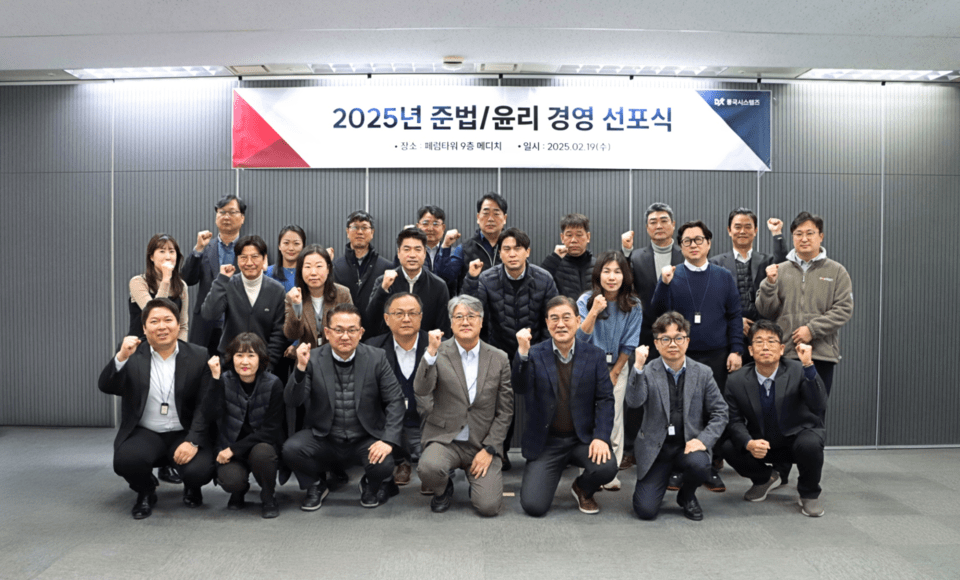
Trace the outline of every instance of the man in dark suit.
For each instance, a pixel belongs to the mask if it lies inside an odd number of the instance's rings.
[[[635,442],[638,478],[633,499],[634,510],[640,519],[649,520],[656,518],[666,491],[671,471],[681,471],[683,483],[678,492],[677,503],[682,507],[684,516],[695,521],[702,521],[703,513],[695,495],[696,490],[710,475],[711,451],[727,424],[727,406],[717,386],[710,368],[685,356],[691,324],[678,312],[666,312],[654,322],[655,345],[661,358],[645,365],[650,350],[643,344],[636,349],[636,360],[629,379],[625,398],[627,406],[644,408],[642,428]]]
[[[501,507],[503,494],[502,471],[503,444],[513,413],[513,392],[510,385],[511,371],[506,353],[480,340],[484,306],[479,300],[462,294],[450,300],[448,306],[454,338],[441,343],[441,330],[430,330],[427,350],[416,374],[414,385],[419,410],[424,421],[422,437],[424,448],[418,467],[418,473],[424,485],[435,492],[430,506],[433,512],[444,512],[451,506],[454,487],[450,472],[459,467],[466,472],[472,504],[482,516],[496,516]]]
[[[236,254],[233,243],[238,239],[240,230],[245,220],[246,202],[234,195],[228,195],[221,198],[215,205],[218,240],[211,244],[213,234],[207,230],[199,232],[194,250],[185,258],[181,274],[183,280],[189,287],[199,283],[193,316],[190,322],[190,342],[207,348],[210,355],[217,354],[220,342],[220,336],[224,322],[222,316],[212,320],[208,320],[201,316],[201,308],[214,281],[219,275],[221,266],[228,265],[236,266]]]
[[[394,466],[393,449],[400,445],[404,410],[403,393],[382,350],[359,344],[363,332],[359,310],[353,304],[339,304],[328,312],[324,331],[328,343],[311,352],[309,343],[301,343],[297,349],[297,366],[285,389],[284,398],[288,406],[305,408],[304,427],[284,443],[282,454],[284,460],[297,476],[301,488],[307,491],[300,508],[305,511],[318,510],[329,490],[323,477],[326,472],[356,464],[363,465],[365,474],[360,482],[361,506],[373,509],[397,493],[391,479]]]
[[[132,511],[134,519],[142,519],[150,516],[157,497],[155,491],[157,483],[152,474],[152,467],[169,462],[178,464],[184,485],[183,502],[191,508],[202,504],[201,487],[212,480],[215,468],[213,450],[209,442],[203,410],[203,401],[211,385],[206,349],[178,340],[180,310],[167,298],[157,298],[147,303],[141,314],[146,343],[133,336],[125,337],[117,354],[104,368],[99,378],[98,387],[103,392],[121,397],[121,422],[114,444],[114,469],[138,495]]]
[[[426,235],[417,228],[408,228],[401,231],[397,238],[397,254],[401,266],[387,270],[374,281],[372,293],[367,308],[366,319],[373,326],[367,330],[378,335],[386,331],[387,326],[382,316],[384,312],[384,304],[390,296],[403,292],[413,293],[419,297],[423,306],[422,315],[422,326],[428,329],[440,329],[444,331],[445,336],[450,336],[450,322],[445,308],[450,296],[446,282],[423,266],[426,255]]]
[[[403,423],[402,444],[394,450],[394,456],[398,463],[394,472],[394,482],[401,487],[410,483],[412,464],[418,462],[422,452],[420,422],[413,385],[415,374],[428,344],[428,335],[420,328],[423,315],[423,306],[419,296],[406,292],[390,295],[384,305],[383,316],[390,331],[368,341],[367,345],[382,349],[402,389],[406,407]]]
[[[201,308],[201,315],[209,321],[224,319],[218,351],[223,356],[229,343],[242,332],[251,332],[261,337],[266,344],[270,359],[268,370],[273,369],[283,355],[288,343],[283,333],[285,313],[285,291],[282,284],[264,274],[263,268],[267,255],[267,246],[260,236],[253,235],[244,237],[237,241],[235,247],[240,273],[236,276],[234,266],[227,264],[220,266],[220,274],[214,282]]]
[[[614,395],[604,351],[588,342],[577,340],[575,335],[580,323],[575,301],[563,295],[552,298],[546,305],[546,322],[551,338],[532,347],[530,329],[523,329],[517,333],[519,348],[513,363],[513,384],[516,392],[525,396],[526,417],[522,448],[523,455],[526,460],[521,486],[521,506],[530,515],[540,517],[549,510],[563,471],[571,463],[583,469],[583,473],[574,481],[571,490],[582,513],[599,513],[599,506],[593,497],[601,486],[613,480],[618,470],[618,465],[611,452],[610,441],[614,415]]]
[[[360,310],[364,328],[373,328],[379,324],[379,314],[371,321],[366,315],[368,303],[374,287],[374,281],[392,266],[391,262],[381,257],[372,244],[375,231],[373,217],[365,211],[359,210],[348,215],[346,231],[348,239],[344,255],[333,260],[333,273],[335,282],[349,288],[353,303]]]
[[[784,358],[783,331],[777,324],[768,320],[759,320],[752,327],[747,342],[755,360],[728,377],[726,396],[729,407],[728,439],[722,446],[723,456],[740,475],[751,479],[754,485],[743,495],[746,501],[761,502],[781,478],[778,472],[766,464],[797,464],[799,471],[797,488],[800,496],[801,514],[819,518],[824,512],[819,502],[825,431],[823,418],[827,403],[827,395],[824,383],[818,374],[812,358],[812,347],[808,344],[798,344],[796,350],[800,361]]]

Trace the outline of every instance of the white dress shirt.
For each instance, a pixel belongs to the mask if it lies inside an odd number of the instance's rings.
[[[176,358],[179,352],[178,344],[173,353],[165,360],[150,346],[150,385],[147,399],[141,419],[138,425],[152,431],[159,433],[183,430],[176,406],[174,389],[175,385]],[[130,359],[120,362],[115,356],[115,366],[118,373]],[[167,414],[161,414],[161,407],[164,404],[168,405]]]

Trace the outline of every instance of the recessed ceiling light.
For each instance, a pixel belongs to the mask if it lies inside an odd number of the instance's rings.
[[[181,78],[224,76],[232,75],[224,66],[186,66],[172,67],[134,67],[87,69],[68,69],[64,71],[82,80],[103,79]]]

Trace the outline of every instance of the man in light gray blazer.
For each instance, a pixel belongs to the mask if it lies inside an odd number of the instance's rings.
[[[506,353],[487,344],[479,339],[483,318],[483,304],[477,299],[464,294],[449,300],[448,307],[454,339],[441,343],[443,331],[435,328],[429,332],[429,343],[423,359],[417,370],[414,382],[417,406],[423,420],[422,443],[424,447],[418,466],[418,474],[425,488],[434,492],[430,508],[437,513],[446,511],[452,503],[453,485],[449,473],[459,467],[466,472],[472,504],[482,516],[496,516],[501,507],[503,494],[502,473],[503,445],[513,412],[513,392],[511,386],[511,369]]]
[[[689,520],[700,521],[704,516],[695,495],[696,489],[710,476],[711,450],[727,424],[727,406],[717,386],[710,368],[686,357],[691,324],[680,314],[672,311],[661,315],[653,324],[654,343],[662,358],[644,366],[650,350],[644,344],[636,349],[636,361],[628,382],[625,402],[630,407],[643,407],[644,413],[640,432],[635,441],[637,480],[632,506],[640,519],[651,520],[658,515],[671,471],[683,472],[683,483],[676,500]]]

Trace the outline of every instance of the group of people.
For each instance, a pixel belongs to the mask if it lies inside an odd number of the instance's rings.
[[[115,442],[114,469],[138,495],[131,514],[138,520],[151,516],[159,480],[183,484],[186,506],[202,505],[202,487],[213,480],[229,493],[228,509],[244,509],[251,473],[259,486],[263,518],[280,515],[275,489],[294,474],[303,492],[302,511],[318,510],[329,492],[347,483],[346,467],[361,465],[360,504],[375,509],[411,482],[414,467],[434,513],[452,506],[455,469],[465,471],[471,504],[482,516],[495,516],[503,506],[503,471],[509,471],[515,396],[523,397],[521,506],[529,515],[542,516],[551,508],[563,471],[571,464],[581,468],[570,489],[582,513],[598,513],[597,492],[620,490],[619,472],[636,466],[633,508],[640,519],[656,518],[667,490],[674,490],[683,515],[695,521],[704,517],[695,493],[701,485],[719,493],[726,489],[719,473],[725,462],[753,483],[743,499],[761,502],[770,490],[786,484],[795,463],[801,514],[820,517],[825,412],[839,353],[838,333],[853,311],[851,279],[843,266],[825,256],[823,218],[803,211],[789,224],[794,247],[788,253],[779,218],[765,222],[774,239],[774,255],[753,251],[759,221],[753,211],[738,207],[727,218],[733,251],[709,258],[713,234],[702,220],[677,225],[672,208],[655,202],[644,213],[649,242],[634,250],[634,231],[621,235],[622,249],[591,254],[589,218],[573,213],[560,220],[560,242],[539,266],[530,263],[530,236],[507,223],[507,201],[491,192],[477,200],[477,231],[467,239],[448,227],[441,207],[420,207],[416,223],[398,233],[394,262],[374,249],[375,218],[357,210],[346,218],[347,245],[342,254],[307,241],[304,229],[291,224],[279,233],[275,263],[268,266],[268,247],[259,235],[240,236],[247,209],[243,199],[227,195],[215,205],[217,234],[203,230],[186,258],[173,238],[159,233],[148,242],[145,271],[130,280],[130,331],[99,378],[101,391],[122,397],[122,419]],[[192,317],[186,289],[199,284]]]

